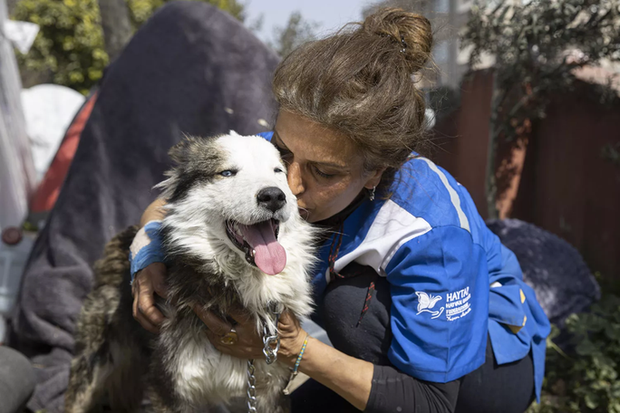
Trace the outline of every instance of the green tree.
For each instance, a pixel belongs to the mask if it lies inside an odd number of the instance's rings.
[[[24,81],[25,87],[43,81],[67,86],[86,94],[95,83],[101,78],[103,71],[109,60],[105,49],[97,0],[20,0],[14,7],[13,19],[32,22],[40,25],[40,31],[28,55],[17,54],[21,72],[28,74],[36,74],[36,80]],[[140,27],[157,9],[170,0],[127,0],[131,20],[134,30]],[[242,21],[245,17],[243,4],[236,0],[196,0],[213,4]]]
[[[272,47],[280,56],[285,57],[303,43],[316,39],[315,31],[319,27],[318,23],[308,21],[304,20],[300,12],[297,11],[292,13],[286,26],[282,28],[276,28],[275,30],[276,40]]]
[[[108,55],[110,60],[116,59],[120,54],[133,35],[132,27],[129,15],[129,9],[125,0],[98,0],[100,19],[103,32],[105,50]]]
[[[462,46],[471,48],[470,67],[475,68],[483,53],[495,57],[491,110],[486,179],[488,218],[497,218],[496,200],[497,190],[495,171],[495,161],[499,139],[514,139],[517,130],[525,124],[543,118],[550,98],[557,92],[569,90],[576,81],[576,70],[588,66],[598,66],[603,62],[620,62],[620,0],[533,0],[529,2],[478,2],[474,5],[462,39]]]
[[[137,28],[143,24],[157,9],[166,3],[173,0],[126,0],[131,12],[131,18],[135,28]],[[243,22],[246,19],[244,5],[237,0],[196,0],[212,4],[222,10],[226,11],[234,17]]]

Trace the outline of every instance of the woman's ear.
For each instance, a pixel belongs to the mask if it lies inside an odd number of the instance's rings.
[[[370,173],[364,186],[366,188],[370,190],[377,186],[380,183],[382,175],[385,171],[386,169],[385,167],[376,170]]]

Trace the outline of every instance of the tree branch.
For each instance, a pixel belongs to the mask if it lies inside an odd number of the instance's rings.
[[[110,62],[116,58],[122,51],[132,35],[132,30],[127,6],[124,0],[98,0],[100,12],[102,29],[103,29],[105,50],[108,54]]]

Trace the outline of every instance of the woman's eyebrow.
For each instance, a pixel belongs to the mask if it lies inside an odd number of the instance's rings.
[[[343,165],[336,163],[329,162],[323,161],[309,161],[310,163],[327,167],[329,167],[345,171],[345,172],[349,170],[349,168],[347,165]],[[290,151],[284,143],[278,133],[274,130],[272,139],[272,143],[279,147],[288,151]]]
[[[313,164],[318,165],[329,167],[337,169],[344,171],[348,171],[348,167],[346,165],[342,165],[334,163],[328,162],[316,161],[312,161]]]

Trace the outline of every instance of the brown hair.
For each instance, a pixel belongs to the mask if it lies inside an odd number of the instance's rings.
[[[432,42],[431,23],[423,16],[393,8],[382,8],[366,18],[363,23],[356,23],[353,31],[350,24],[332,36],[303,45],[294,51],[281,63],[276,71],[273,83],[273,91],[281,109],[300,115],[347,136],[355,142],[364,154],[366,170],[370,171],[384,167],[388,168],[383,176],[381,188],[391,185],[395,172],[413,151],[419,151],[424,141],[425,102],[423,94],[416,86],[412,76],[420,71],[430,58]]]

